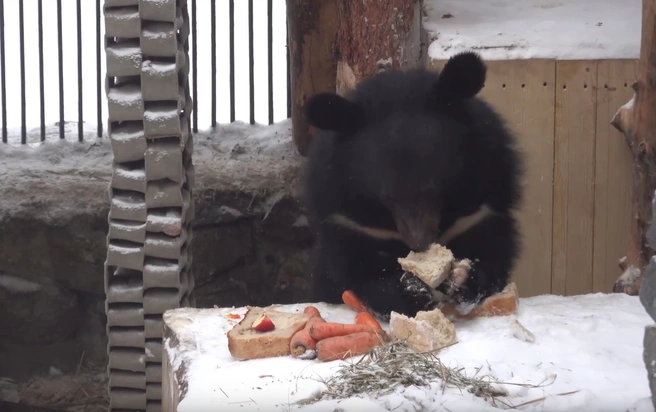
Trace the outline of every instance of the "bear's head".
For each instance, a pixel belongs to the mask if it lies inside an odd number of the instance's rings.
[[[466,52],[454,56],[445,64],[441,72],[423,70],[391,71],[378,74],[363,81],[344,97],[331,93],[321,93],[311,97],[306,104],[306,116],[310,123],[319,130],[309,156],[310,162],[317,161],[324,170],[316,170],[317,174],[330,174],[321,180],[343,199],[340,207],[347,208],[357,202],[361,205],[377,205],[370,210],[386,210],[406,243],[415,250],[425,249],[435,239],[446,197],[455,190],[467,190],[460,187],[467,173],[468,135],[472,134],[472,112],[469,108],[471,101],[484,86],[487,67],[476,53]]]

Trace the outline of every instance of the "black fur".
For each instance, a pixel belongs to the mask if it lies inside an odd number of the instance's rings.
[[[311,301],[339,303],[344,289],[353,289],[371,309],[385,317],[393,310],[411,316],[424,309],[427,298],[406,291],[397,257],[406,256],[411,249],[423,250],[460,217],[473,213],[484,203],[496,213],[447,244],[457,259],[469,258],[474,262],[464,286],[451,293],[447,298],[454,304],[477,303],[505,287],[519,251],[519,236],[516,222],[511,214],[521,200],[522,159],[514,147],[515,141],[501,119],[489,105],[475,96],[484,86],[486,68],[475,53],[461,53],[449,60],[440,74],[426,70],[389,71],[374,76],[362,82],[344,98],[326,93],[315,95],[308,101],[306,114],[311,124],[320,129],[310,148],[305,177],[305,192],[311,225],[316,237],[313,260]],[[378,239],[330,222],[329,217],[335,213],[344,215],[364,226],[400,231],[406,241]]]

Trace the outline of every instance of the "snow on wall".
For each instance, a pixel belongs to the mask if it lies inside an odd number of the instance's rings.
[[[45,208],[50,217],[71,215],[71,209],[90,208],[108,202],[106,189],[112,173],[112,152],[108,137],[97,138],[95,127],[84,124],[85,138],[83,142],[77,142],[77,122],[65,123],[66,140],[59,140],[59,127],[53,124],[46,128],[46,142],[40,142],[39,127],[28,131],[28,144],[20,145],[20,130],[10,129],[9,144],[0,144],[0,203],[0,219],[7,214],[18,214],[25,210],[33,210],[38,204],[55,202],[58,206]],[[216,130],[209,130],[194,134],[194,145],[193,160],[196,170],[196,186],[201,187],[237,188],[246,191],[259,191],[264,187],[270,191],[290,191],[289,173],[300,164],[301,159],[292,141],[290,119],[269,125],[252,125],[241,122],[219,125]]]
[[[546,58],[566,60],[581,59],[632,59],[639,58],[642,0],[425,0],[424,28],[429,31],[432,41],[427,52],[432,59],[447,59],[457,52],[474,49],[486,60],[530,59]]]
[[[77,169],[91,170],[104,169],[107,173],[111,173],[110,161],[111,153],[110,143],[105,131],[103,138],[96,138],[97,128],[88,124],[84,124],[84,142],[78,142],[77,122],[65,122],[65,140],[59,139],[59,126],[55,124],[46,126],[46,141],[41,143],[39,128],[28,130],[27,145],[20,145],[20,130],[16,128],[9,130],[8,144],[0,144],[0,175],[11,172],[10,164],[31,170],[49,168],[54,164]],[[238,121],[231,124],[219,125],[215,131],[207,130],[194,134],[194,160],[202,161],[219,153],[239,152],[245,150],[255,154],[277,156],[295,156],[295,147],[291,139],[291,123],[289,119],[270,125],[252,125]]]

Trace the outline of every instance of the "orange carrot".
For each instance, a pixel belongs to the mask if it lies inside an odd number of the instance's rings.
[[[291,356],[295,358],[306,359],[312,359],[317,355],[315,350],[317,342],[310,334],[309,330],[311,326],[317,323],[325,323],[325,320],[321,316],[319,310],[312,306],[305,307],[304,313],[309,314],[312,316],[308,321],[303,329],[294,334],[290,342],[290,348]]]
[[[321,317],[321,315],[319,311],[316,307],[312,306],[307,306],[304,310],[303,312],[304,314],[308,314],[314,317]]]
[[[383,343],[383,339],[375,333],[369,332],[359,332],[343,336],[338,336],[332,337],[319,341],[316,346],[317,358],[321,361],[329,361],[348,358],[354,356],[361,355],[367,353],[370,349]]]
[[[290,342],[290,348],[291,356],[295,358],[307,359],[311,359],[317,356],[315,352],[317,341],[311,337],[307,328],[301,330],[294,334]],[[312,319],[318,319],[317,317]]]
[[[371,313],[367,312],[360,312],[356,314],[355,320],[355,324],[363,325],[367,325],[372,327],[376,329],[383,330],[380,324],[377,320]]]
[[[380,332],[368,325],[346,324],[331,322],[320,323],[311,325],[309,329],[310,336],[317,341],[337,336],[343,336],[360,332]]]
[[[365,305],[357,296],[352,290],[345,290],[342,295],[342,299],[345,304],[357,312],[366,312],[367,310]]]

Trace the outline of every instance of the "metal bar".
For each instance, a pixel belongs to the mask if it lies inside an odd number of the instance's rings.
[[[82,143],[84,139],[83,104],[83,92],[82,57],[82,36],[81,29],[82,25],[81,18],[81,0],[77,0],[77,49],[78,67],[77,65],[78,75],[78,141]]]
[[[198,133],[198,114],[197,79],[197,7],[197,0],[191,0],[191,26],[192,48],[192,99],[193,103],[192,122],[192,129],[194,133]]]
[[[211,126],[212,128],[216,127],[216,114],[217,110],[216,91],[216,0],[210,0],[211,12],[211,60]]]
[[[0,93],[1,97],[0,98],[2,106],[2,111],[1,115],[2,119],[2,143],[8,143],[6,99],[6,77],[5,46],[4,13],[4,0],[0,0],[0,34],[2,41],[0,41],[0,87],[1,89]]]
[[[235,15],[234,0],[229,0],[229,67],[230,101],[230,123],[235,122],[236,118],[235,100],[235,54],[234,50],[235,46]]]
[[[60,139],[65,139],[64,109],[64,87],[63,64],[63,45],[62,10],[62,0],[57,0],[57,19],[58,27],[57,25],[58,33],[58,58],[59,80],[59,131]]]
[[[43,13],[42,0],[38,0],[38,27],[39,57],[39,90],[40,112],[40,140],[43,142],[46,138],[45,113],[45,92],[44,69],[44,55],[43,32]]]
[[[273,0],[267,0],[267,24],[268,32],[267,36],[268,42],[268,108],[268,121],[270,125],[274,122],[273,93],[273,23]]]
[[[21,144],[27,144],[26,115],[26,97],[25,64],[24,18],[24,0],[19,0],[18,7],[19,5],[19,43],[20,49],[19,51],[20,67],[21,95]]]
[[[254,27],[253,4],[253,0],[248,0],[248,20],[249,42],[249,83],[250,105],[250,124],[255,124],[255,107],[254,78]]]
[[[103,78],[102,74],[101,59],[102,48],[101,39],[101,4],[103,0],[96,0],[96,65],[97,69],[96,74],[97,110],[97,136],[102,138],[103,130],[102,107],[103,97],[102,82]]]

